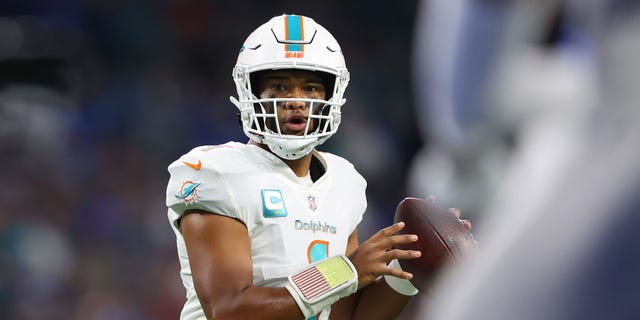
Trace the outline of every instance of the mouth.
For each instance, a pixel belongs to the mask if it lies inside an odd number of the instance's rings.
[[[288,134],[304,134],[307,124],[307,118],[301,114],[297,113],[294,113],[284,118],[283,133]]]

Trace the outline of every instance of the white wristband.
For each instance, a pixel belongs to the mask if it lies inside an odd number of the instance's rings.
[[[404,295],[409,296],[415,295],[420,291],[416,288],[415,288],[409,280],[404,279],[389,275],[385,275],[384,278],[388,285],[397,292]],[[395,259],[390,262],[389,266],[395,269],[402,270],[402,269],[397,259]]]
[[[349,295],[357,291],[358,285],[358,276],[355,268],[346,256],[342,255],[338,255],[312,264],[308,266],[300,272],[289,276],[289,282],[285,287],[290,293],[296,302],[305,317],[309,318],[315,315],[325,308],[331,305],[341,298]]]

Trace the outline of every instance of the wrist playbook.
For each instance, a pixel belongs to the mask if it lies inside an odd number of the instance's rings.
[[[358,276],[355,268],[346,256],[339,255],[313,263],[300,272],[293,274],[288,277],[289,283],[285,285],[306,318],[312,317],[341,298],[349,295],[357,291],[358,285]]]

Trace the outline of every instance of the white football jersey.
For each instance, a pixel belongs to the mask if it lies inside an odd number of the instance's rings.
[[[170,178],[167,189],[166,200],[168,208],[168,218],[176,235],[182,282],[187,292],[187,300],[181,314],[181,319],[205,318],[193,285],[185,243],[178,226],[179,217],[188,209],[198,209],[238,219],[246,225],[251,242],[251,253],[253,264],[253,281],[256,286],[284,286],[288,275],[300,270],[310,263],[332,256],[345,253],[349,235],[353,232],[360,221],[366,208],[365,180],[347,160],[332,154],[313,151],[314,156],[319,159],[326,171],[316,182],[297,177],[281,159],[257,146],[233,142],[221,145],[197,147],[174,162],[169,166]],[[320,319],[329,319],[329,308],[320,313]]]

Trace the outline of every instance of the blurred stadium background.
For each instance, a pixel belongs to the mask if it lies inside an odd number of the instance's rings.
[[[307,14],[332,31],[342,45],[352,77],[348,90],[341,131],[321,148],[349,157],[369,181],[370,218],[361,232],[364,237],[377,227],[391,222],[394,208],[405,192],[405,172],[410,158],[421,144],[414,120],[409,73],[410,48],[416,1],[399,1],[390,10],[387,1],[161,1],[40,1],[4,0],[0,5],[0,257],[0,319],[176,319],[185,297],[179,278],[174,236],[167,222],[164,201],[168,164],[197,145],[247,140],[237,122],[235,108],[228,100],[236,92],[230,75],[240,46],[250,32],[274,15],[289,13]]]

